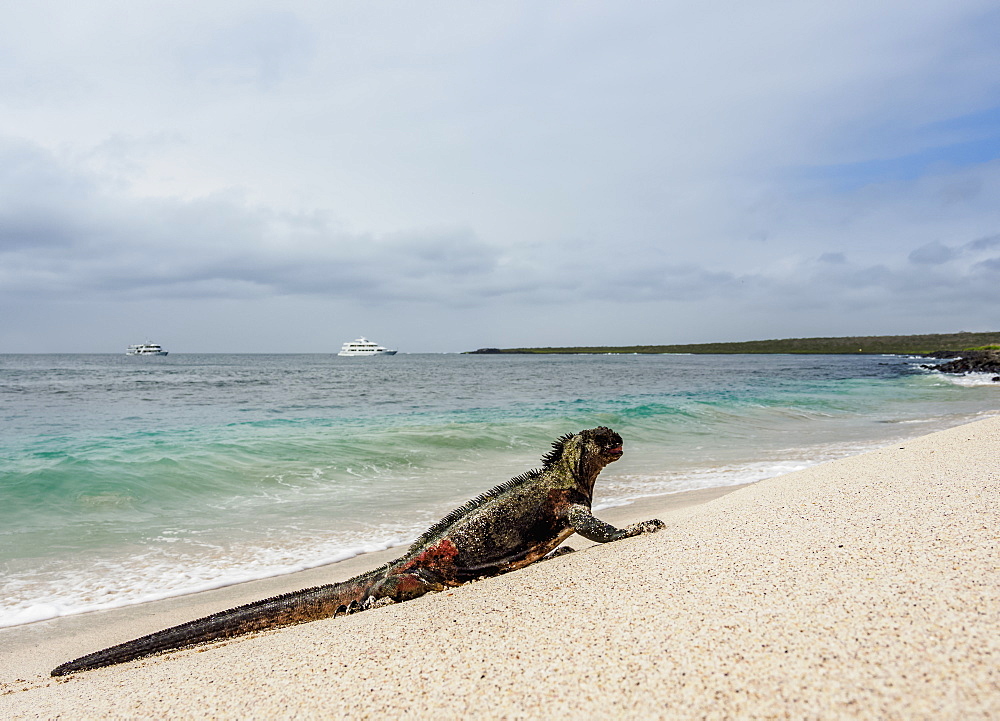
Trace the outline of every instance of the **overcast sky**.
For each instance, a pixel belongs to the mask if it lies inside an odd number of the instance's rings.
[[[1000,6],[993,0],[647,2],[367,0],[31,1],[0,7],[0,352],[122,352],[126,344],[152,340],[175,352],[330,352],[361,334],[405,352],[461,351],[485,346],[612,345],[1000,329]]]

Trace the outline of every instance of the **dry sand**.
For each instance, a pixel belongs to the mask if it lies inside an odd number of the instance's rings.
[[[596,547],[440,594],[339,619],[330,619],[54,680],[46,670],[71,657],[247,600],[352,574],[349,564],[113,612],[72,617],[0,632],[0,718],[375,718],[383,717],[582,718],[1000,718],[1000,418],[992,418],[748,486],[697,505],[678,507],[674,498],[660,502],[667,530]],[[649,517],[648,508],[631,507],[602,517]],[[370,568],[381,560],[368,556],[357,561]]]

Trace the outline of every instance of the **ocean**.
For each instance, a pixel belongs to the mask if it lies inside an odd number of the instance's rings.
[[[558,436],[598,425],[611,426],[625,438],[625,458],[605,469],[596,487],[595,510],[646,497],[750,482],[990,415],[1000,410],[1000,385],[983,376],[948,377],[920,367],[924,359],[887,356],[695,355],[404,355],[347,359],[329,355],[178,355],[142,358],[108,355],[0,355],[0,626],[11,626],[59,616],[133,604],[296,571],[405,543],[464,501],[534,466]]]

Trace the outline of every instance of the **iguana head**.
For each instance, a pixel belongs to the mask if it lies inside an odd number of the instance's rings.
[[[599,474],[604,467],[620,458],[623,453],[621,436],[606,426],[581,431],[575,434],[567,434],[554,443],[552,449],[543,459],[543,470],[558,473],[563,476],[566,483],[579,488],[589,495]]]
[[[608,427],[597,427],[597,428],[581,431],[580,435],[585,445],[585,453],[601,459],[604,465],[618,460],[623,454],[623,441],[620,435]]]
[[[606,427],[591,428],[575,434],[568,434],[558,439],[553,445],[552,449],[543,459],[544,468],[548,468],[562,460],[567,455],[573,456],[575,464],[585,459],[599,466],[598,470],[606,465],[619,459],[623,454],[623,442],[621,436],[611,429]]]

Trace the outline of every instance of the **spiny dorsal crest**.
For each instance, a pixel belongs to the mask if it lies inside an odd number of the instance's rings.
[[[423,533],[409,548],[408,553],[420,550],[427,543],[434,540],[454,523],[474,512],[494,499],[502,496],[513,488],[541,475],[542,470],[534,469],[521,474],[477,496],[449,513]]]
[[[543,464],[542,468],[529,470],[475,497],[446,515],[421,535],[410,547],[410,552],[421,549],[425,544],[437,538],[439,534],[445,531],[455,522],[474,512],[494,499],[503,495],[518,486],[534,479],[550,468],[562,458],[566,445],[576,434],[568,433],[552,443],[552,449],[541,459]]]
[[[556,440],[552,445],[552,449],[542,457],[543,469],[547,469],[557,462],[561,459],[565,449],[566,443],[572,439],[575,434],[569,433]]]

